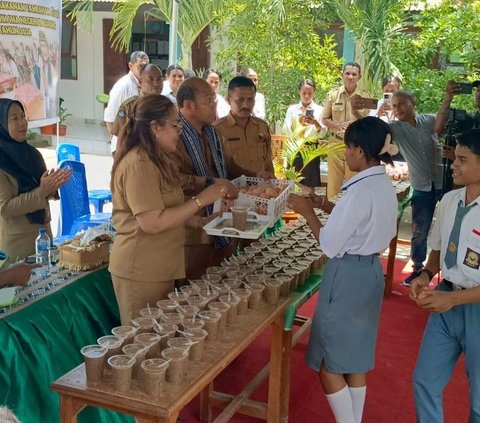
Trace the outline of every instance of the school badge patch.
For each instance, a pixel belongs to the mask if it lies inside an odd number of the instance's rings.
[[[449,252],[451,253],[455,253],[456,249],[456,245],[453,241],[449,243],[448,248]]]
[[[475,251],[470,248],[467,248],[463,264],[469,267],[470,268],[477,270],[480,268],[480,253],[479,253]]]

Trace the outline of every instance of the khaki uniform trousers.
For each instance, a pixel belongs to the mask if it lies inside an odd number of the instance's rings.
[[[344,181],[346,181],[353,177],[357,173],[351,171],[348,167],[345,160],[343,151],[341,152],[334,152],[329,154],[327,158],[328,167],[327,190],[327,197],[329,201],[334,197],[341,192],[341,187]]]
[[[147,303],[152,307],[156,307],[156,302],[161,299],[166,299],[168,294],[174,290],[174,281],[140,281],[127,279],[111,275],[114,289],[120,313],[121,324],[131,326],[131,320],[139,316],[139,311],[143,308],[147,307]]]

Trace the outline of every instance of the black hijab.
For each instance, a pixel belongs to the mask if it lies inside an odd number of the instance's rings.
[[[29,192],[39,186],[41,177],[46,170],[46,166],[42,156],[38,150],[26,142],[19,142],[15,140],[9,135],[8,128],[8,113],[12,104],[17,104],[24,111],[23,105],[18,101],[7,99],[0,99],[0,169],[8,173],[16,179],[18,184],[18,194]],[[40,210],[25,214],[30,223],[41,224],[45,223],[46,213],[45,209],[38,209]]]

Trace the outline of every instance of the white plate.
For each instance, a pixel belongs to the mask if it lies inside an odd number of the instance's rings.
[[[251,239],[258,239],[271,224],[271,217],[262,215],[252,212],[248,212],[247,223],[247,227],[246,231],[240,231],[234,228],[232,222],[232,213],[226,212],[216,218],[202,228],[210,235],[238,238]]]

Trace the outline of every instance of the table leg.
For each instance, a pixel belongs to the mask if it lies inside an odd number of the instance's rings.
[[[210,399],[213,391],[213,382],[211,382],[200,392],[200,423],[210,423],[212,419],[212,414],[211,403]]]
[[[390,294],[392,290],[394,272],[395,260],[396,256],[397,246],[398,235],[396,235],[391,241],[389,245],[389,252],[387,262],[387,268],[385,280],[385,285],[384,294]]]
[[[280,415],[282,395],[282,372],[284,348],[283,327],[284,316],[278,321],[273,321],[271,327],[272,329],[270,364],[270,369],[268,395],[268,403],[267,422],[272,423],[276,423],[280,422]]]
[[[292,337],[293,339],[292,331],[282,331],[283,337],[282,343],[283,345],[283,353],[281,382],[280,385],[281,389],[280,400],[280,423],[288,423],[289,409],[290,387],[291,357],[292,349]]]
[[[86,405],[82,402],[72,397],[61,393],[60,398],[60,419],[61,423],[77,423],[77,415]]]

